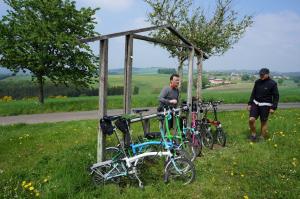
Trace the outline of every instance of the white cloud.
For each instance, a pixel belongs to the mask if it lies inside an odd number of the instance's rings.
[[[152,26],[151,25],[148,21],[147,22],[145,17],[137,17],[139,18],[135,18],[133,21],[133,26],[137,28],[141,28],[146,27]]]
[[[238,68],[242,69],[242,67],[246,69],[258,69],[253,67],[260,67],[265,66],[270,67],[271,70],[284,71],[300,71],[300,57],[299,59],[300,51],[300,15],[293,12],[283,12],[271,14],[262,14],[255,17],[253,26],[249,29],[239,43],[234,46],[234,49],[229,50],[224,56],[218,57],[213,57],[207,61],[207,65],[206,69],[220,69],[221,66],[226,69]]]
[[[127,10],[128,9],[133,5],[134,1],[135,0],[78,0],[77,2],[84,4],[85,6],[89,5],[87,6],[95,7],[99,7],[103,10],[107,10],[115,12]]]

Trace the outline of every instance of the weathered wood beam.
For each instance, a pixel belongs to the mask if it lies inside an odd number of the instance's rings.
[[[203,57],[201,55],[197,55],[197,99],[201,101],[202,101],[202,82],[203,66]]]
[[[100,57],[99,78],[99,117],[97,118],[102,118],[103,116],[107,114],[107,107],[106,105],[107,99],[108,71],[108,40],[101,40],[100,43]],[[99,122],[98,131],[98,136],[97,157],[97,161],[100,162],[104,160],[105,158],[105,153],[104,155],[105,147],[105,135],[102,131],[100,127],[100,123]]]
[[[132,78],[132,68],[133,50],[133,35],[129,34],[131,35],[126,35],[125,46],[125,54],[124,73],[124,102],[123,100],[124,108],[124,114],[130,114],[131,112],[131,104]]]
[[[192,95],[193,79],[193,66],[195,51],[193,47],[190,51],[189,55],[188,64],[188,81],[187,98],[187,103],[191,105],[192,105]],[[188,123],[187,123],[190,128],[190,126],[191,122],[190,124],[191,111],[189,115],[188,119],[189,117]]]
[[[163,25],[161,26],[154,26],[145,28],[137,29],[126,31],[120,32],[104,35],[97,36],[83,39],[79,40],[82,42],[92,42],[98,40],[108,39],[116,37],[128,35],[143,32],[145,32],[157,29],[168,27],[168,25]]]
[[[133,34],[133,38],[136,39],[142,40],[155,43],[158,43],[171,46],[175,46],[187,48],[192,48],[192,47],[185,44],[181,44],[169,41],[162,40],[149,37],[141,35]]]

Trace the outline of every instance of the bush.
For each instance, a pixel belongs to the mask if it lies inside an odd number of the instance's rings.
[[[176,72],[177,74],[176,69],[172,68],[169,68],[165,69],[158,69],[158,74],[176,74]]]
[[[250,80],[250,76],[247,74],[243,74],[241,78],[243,80],[241,81],[246,81]]]
[[[9,102],[13,100],[12,96],[4,96],[0,99],[5,102]]]

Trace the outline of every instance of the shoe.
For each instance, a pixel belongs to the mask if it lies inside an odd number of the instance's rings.
[[[259,139],[259,141],[265,141],[265,138],[262,136],[260,136]]]
[[[256,136],[250,135],[249,135],[248,139],[249,139],[253,142],[257,142],[257,136],[255,135]]]

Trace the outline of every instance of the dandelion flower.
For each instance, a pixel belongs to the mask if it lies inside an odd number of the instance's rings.
[[[26,183],[26,181],[23,181],[22,184],[23,187]]]
[[[246,195],[245,194],[243,198],[245,199],[249,199],[250,198]]]
[[[27,188],[32,186],[32,183],[30,181],[29,183],[24,185],[24,188]]]
[[[31,185],[29,188],[30,191],[33,191],[34,189],[33,185],[32,187]]]

